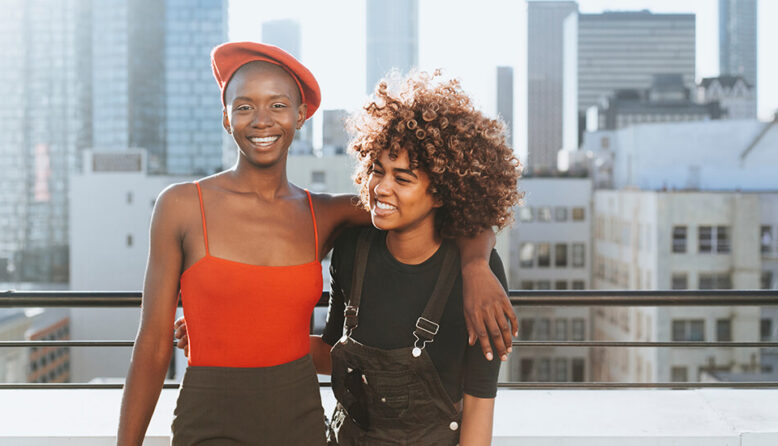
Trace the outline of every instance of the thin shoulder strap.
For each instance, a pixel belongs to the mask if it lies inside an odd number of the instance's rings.
[[[373,236],[376,231],[371,228],[364,228],[360,230],[357,241],[352,276],[352,284],[344,312],[344,329],[348,335],[358,324],[358,311],[361,299],[365,273],[369,251]]]
[[[415,346],[423,349],[426,342],[432,342],[439,328],[439,322],[459,272],[457,258],[457,251],[450,243],[446,243],[443,247],[444,251],[444,257],[439,276],[429,300],[423,312],[422,316],[417,319],[416,327],[414,331],[417,341]],[[421,340],[421,346],[417,345]]]
[[[203,201],[201,189],[199,181],[193,181],[197,189],[200,207],[201,216],[202,220],[203,234],[206,255],[209,255],[209,251],[208,242],[206,222],[204,210],[204,206]]]
[[[319,244],[317,224],[314,209],[310,192],[306,188],[306,195],[307,193],[310,208],[313,222],[315,241],[315,261],[318,262],[319,260]]]

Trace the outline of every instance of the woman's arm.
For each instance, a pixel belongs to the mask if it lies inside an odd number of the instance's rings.
[[[122,399],[117,441],[118,445],[141,445],[158,399],[170,361],[173,346],[171,340],[173,321],[176,309],[183,255],[177,206],[182,192],[193,193],[182,185],[171,187],[160,195],[153,212],[150,233],[150,248],[144,284],[140,327],[136,338]]]
[[[332,347],[323,341],[322,336],[318,335],[310,335],[310,351],[317,373],[327,375],[331,375],[331,361],[330,352]]]
[[[495,398],[480,398],[464,393],[464,400],[463,415],[459,441],[460,446],[487,446],[491,444],[494,407]]]
[[[477,337],[487,359],[492,360],[492,349],[490,343],[490,337],[498,356],[504,361],[507,360],[507,354],[511,351],[512,337],[518,334],[518,321],[509,300],[506,289],[492,271],[489,264],[492,250],[495,244],[495,234],[490,228],[471,238],[460,237],[457,241],[460,251],[463,285],[463,302],[469,344],[473,345]]]

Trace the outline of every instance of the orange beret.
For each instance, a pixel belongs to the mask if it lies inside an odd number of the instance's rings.
[[[228,82],[241,66],[254,61],[265,61],[276,65],[288,72],[298,85],[303,103],[307,104],[307,112],[306,119],[310,118],[319,107],[321,99],[320,89],[317,81],[310,71],[290,54],[275,46],[253,42],[228,42],[215,47],[211,53],[211,62],[213,73],[221,91],[221,102],[226,107],[225,90]]]

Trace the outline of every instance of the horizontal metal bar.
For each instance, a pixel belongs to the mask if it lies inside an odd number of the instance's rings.
[[[778,290],[576,290],[511,290],[509,294],[514,305],[525,306],[732,306],[778,306]],[[95,292],[73,291],[17,291],[9,290],[0,292],[0,307],[139,307],[141,303],[141,292]],[[329,293],[324,291],[320,299],[318,306],[327,306]]]
[[[656,383],[616,382],[612,383],[606,382],[499,382],[498,388],[517,389],[612,389],[635,388],[660,388],[683,389],[708,388],[738,388],[742,389],[773,388],[778,388],[778,382],[769,381],[765,382],[662,382]],[[0,390],[27,389],[123,389],[124,385],[119,383],[10,383],[8,384],[0,384]],[[180,385],[175,383],[165,383],[162,388],[169,389],[176,389]],[[322,382],[319,387],[330,387],[332,383]]]
[[[612,389],[635,388],[661,388],[684,389],[707,388],[738,388],[742,389],[747,388],[778,388],[778,382],[771,381],[767,382],[671,382],[643,383],[629,382],[625,383],[617,382],[612,383],[604,382],[506,382],[498,383],[498,387],[512,389]]]
[[[625,347],[699,347],[708,348],[712,347],[733,348],[778,348],[778,342],[698,342],[676,341],[662,342],[640,341],[513,341],[511,346],[518,347]],[[61,341],[0,341],[0,348],[35,347],[133,347],[134,341],[109,340],[105,341],[88,341],[65,340]],[[176,340],[172,344],[176,346]]]
[[[700,342],[678,341],[659,342],[653,341],[513,341],[511,346],[520,347],[700,347],[753,348],[765,348],[778,347],[778,342]]]

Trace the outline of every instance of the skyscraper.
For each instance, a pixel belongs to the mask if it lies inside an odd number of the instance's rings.
[[[497,113],[506,124],[507,138],[507,142],[510,147],[513,147],[513,68],[508,66],[499,66],[497,69]]]
[[[578,107],[581,112],[598,103],[601,98],[619,89],[646,89],[650,87],[655,74],[680,74],[687,88],[695,88],[695,16],[691,14],[654,14],[648,11],[630,12],[607,12],[600,14],[580,14],[579,19],[578,48]]]
[[[300,25],[296,21],[290,19],[274,20],[262,23],[262,42],[276,46],[284,50],[292,55],[299,60],[301,57],[301,34]]]
[[[0,117],[0,168],[4,184],[0,191],[0,281],[68,282],[68,175],[79,167],[82,149],[93,147],[119,152],[133,146],[148,149],[151,172],[209,174],[221,166],[221,107],[209,66],[209,49],[226,39],[226,4],[218,0],[108,0],[102,1],[79,0],[16,0],[4,3],[0,25]]]
[[[79,150],[90,143],[90,52],[89,1],[18,0],[4,3],[0,23],[0,98],[0,168],[2,180],[0,191],[0,280],[67,282],[68,235],[67,203],[68,171],[77,165]]]
[[[570,46],[577,36],[576,24],[577,12],[577,4],[572,1],[530,1],[528,5],[528,104],[528,151],[527,168],[537,171],[550,171],[557,167],[557,152],[564,147],[565,120],[569,113],[565,113],[565,86],[576,83],[565,77],[575,76],[574,63],[575,51],[566,50],[564,46]]]
[[[370,94],[379,80],[393,68],[405,72],[418,65],[418,0],[367,0],[366,11],[367,43],[366,48],[366,90]]]
[[[757,0],[719,0],[719,50],[720,76],[733,76],[740,75],[753,87],[755,97],[757,93]],[[752,118],[756,116],[756,102],[755,104]]]

